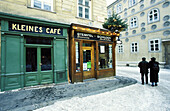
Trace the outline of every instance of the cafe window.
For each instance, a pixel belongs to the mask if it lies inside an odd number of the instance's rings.
[[[31,6],[36,8],[45,9],[43,10],[53,11],[53,0],[31,0]]]
[[[76,47],[76,72],[80,72],[80,46],[79,42],[75,42],[75,47],[76,45],[75,49]]]
[[[112,44],[103,43],[99,43],[99,47],[98,45],[99,49],[98,47],[99,51],[99,63],[98,66],[99,64],[99,69],[107,69],[112,68]]]
[[[78,9],[77,13],[78,11],[77,16],[83,18],[90,19],[90,15],[91,1],[89,0],[78,0]]]

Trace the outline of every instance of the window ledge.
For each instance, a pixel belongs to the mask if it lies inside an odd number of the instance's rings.
[[[93,23],[93,20],[85,18],[80,17],[76,17],[76,18],[84,20],[92,21]]]
[[[150,21],[152,22],[148,21],[148,25],[149,24],[155,23],[160,21],[160,19],[159,19],[155,21]]]
[[[28,6],[27,7],[27,8],[34,9],[42,11],[50,12],[51,13],[55,13],[56,15],[56,12],[43,9],[34,7]]]

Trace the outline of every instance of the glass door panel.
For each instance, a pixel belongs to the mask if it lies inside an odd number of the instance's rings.
[[[37,71],[37,48],[28,48],[27,46],[26,51],[26,72],[33,72]]]
[[[83,50],[83,71],[91,71],[91,50]]]
[[[41,48],[41,64],[40,62],[41,67],[41,71],[52,70],[51,59],[51,48]]]

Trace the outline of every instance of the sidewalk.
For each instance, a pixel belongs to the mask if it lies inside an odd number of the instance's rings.
[[[81,82],[73,84],[67,84],[50,86],[50,85],[45,87],[37,88],[23,89],[19,91],[9,91],[2,93],[0,93],[0,111],[4,111],[8,110],[15,111],[24,111],[33,110],[52,104],[56,101],[58,100],[65,99],[77,96],[82,97],[92,95],[109,91],[122,87],[123,87],[137,83],[138,82],[134,79],[129,78],[121,76],[116,76],[114,77],[104,78],[92,81]]]

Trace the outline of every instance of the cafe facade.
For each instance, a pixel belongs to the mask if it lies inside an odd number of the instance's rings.
[[[0,54],[1,61],[0,64],[0,90],[3,91],[21,88],[29,86],[40,85],[44,84],[66,82],[68,81],[67,74],[67,55],[68,49],[67,47],[68,29],[70,25],[62,23],[48,21],[35,18],[28,17],[16,15],[8,14],[0,12],[0,39],[1,43],[0,48],[1,49]]]
[[[117,34],[104,29],[101,29],[93,27],[86,26],[78,24],[72,24],[71,27],[70,31],[69,44],[69,70],[69,77],[73,83],[76,82],[82,82],[86,80],[96,79],[101,78],[107,77],[114,76],[116,75],[115,62],[115,54],[116,38]]]

